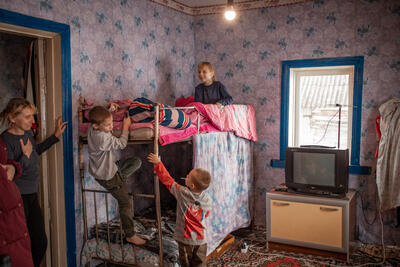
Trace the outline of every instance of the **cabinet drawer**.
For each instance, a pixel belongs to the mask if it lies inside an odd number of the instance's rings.
[[[341,248],[342,246],[342,207],[338,206],[333,206],[285,201],[271,199],[270,204],[271,232],[271,237],[314,243]]]

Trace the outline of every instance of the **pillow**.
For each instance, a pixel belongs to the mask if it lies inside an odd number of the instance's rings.
[[[118,105],[119,109],[115,111],[112,112],[113,120],[114,122],[118,122],[123,121],[128,110],[129,106],[132,101],[128,99],[124,99],[122,100],[112,100],[107,102],[105,106],[106,106],[110,103],[114,103]],[[97,105],[102,105],[93,103],[95,102],[85,101],[83,108],[85,109],[84,113],[84,117],[88,122],[89,120],[89,112],[91,108]]]
[[[133,100],[129,108],[129,114],[134,122],[152,122],[154,119],[154,108],[155,104],[151,100],[141,97]],[[160,124],[167,127],[177,129],[186,129],[191,125],[191,121],[189,116],[185,114],[182,110],[174,109],[167,109],[165,110],[160,110],[159,117]],[[162,104],[158,104],[162,107],[167,107],[169,106]]]
[[[178,107],[183,107],[190,103],[194,102],[194,97],[192,96],[190,96],[186,98],[184,97],[178,98],[175,103],[175,106]]]

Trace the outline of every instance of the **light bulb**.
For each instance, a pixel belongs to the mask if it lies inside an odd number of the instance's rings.
[[[236,13],[233,8],[233,6],[232,6],[227,10],[225,11],[224,15],[226,19],[230,21],[234,19],[236,17]]]

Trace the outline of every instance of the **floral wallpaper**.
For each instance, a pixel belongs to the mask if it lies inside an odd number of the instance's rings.
[[[314,1],[279,7],[241,11],[233,22],[228,22],[222,18],[221,14],[195,17],[195,53],[196,65],[202,61],[211,61],[215,66],[218,80],[224,84],[233,97],[235,103],[255,104],[259,142],[255,143],[254,153],[255,167],[255,225],[265,225],[265,193],[273,187],[284,182],[284,169],[271,168],[270,163],[271,159],[279,159],[280,139],[281,73],[281,60],[291,60],[333,57],[364,56],[363,104],[362,109],[361,165],[372,166],[372,175],[350,175],[349,186],[357,190],[357,212],[358,238],[363,242],[380,244],[381,225],[376,209],[377,203],[375,173],[376,160],[374,155],[377,144],[374,122],[375,117],[379,114],[378,107],[392,97],[400,97],[400,1],[358,0],[341,1],[337,0],[314,0]],[[394,226],[398,223],[394,212],[385,212],[383,217],[385,244],[393,244],[400,245],[400,229]]]
[[[83,236],[82,207],[78,158],[78,113],[78,99],[81,95],[92,101],[101,102],[111,99],[134,98],[142,96],[173,106],[177,97],[193,94],[194,90],[193,79],[194,71],[194,40],[193,17],[146,0],[114,0],[110,1],[86,0],[17,0],[15,1],[0,1],[0,8],[70,25],[71,34],[71,73],[73,112],[73,123],[68,125],[73,127],[74,144],[75,196],[76,216],[77,262],[79,262],[79,253],[81,249]],[[96,187],[86,172],[86,186]],[[181,153],[188,159],[189,169],[191,164],[191,148],[188,153]],[[111,217],[116,214],[116,207],[114,202],[109,211]],[[150,176],[138,175],[143,180],[148,178],[153,179],[151,170]],[[4,91],[8,93],[8,88],[0,87],[0,96]],[[136,148],[130,148],[131,152],[139,155]],[[104,203],[104,196],[100,196],[99,203]],[[152,190],[151,184],[144,189]],[[100,216],[105,217],[104,211]],[[167,191],[163,195],[168,197]],[[1,101],[7,102],[9,98]],[[137,181],[131,183],[137,185]],[[143,160],[144,155],[140,155]]]
[[[6,105],[9,99],[16,97],[23,97],[24,93],[22,85],[24,74],[24,66],[29,46],[33,39],[32,38],[7,34],[0,31],[0,61],[3,69],[0,72],[0,106],[1,112]]]
[[[0,8],[71,25],[71,59],[73,110],[78,110],[78,98],[81,94],[91,100],[98,102],[111,99],[143,96],[171,105],[177,97],[193,95],[195,85],[200,82],[196,79],[197,64],[203,61],[210,61],[215,65],[218,79],[227,86],[236,103],[252,104],[256,107],[259,142],[254,144],[255,176],[255,225],[265,225],[265,192],[284,181],[284,169],[271,168],[270,160],[279,158],[280,128],[280,90],[281,60],[287,60],[332,57],[365,56],[363,96],[361,154],[361,164],[372,167],[372,175],[351,175],[350,186],[358,190],[357,199],[357,214],[358,236],[361,241],[369,243],[380,243],[380,221],[376,209],[375,160],[373,156],[377,145],[374,122],[379,106],[391,97],[400,97],[400,3],[395,0],[317,0],[291,5],[241,11],[234,22],[226,22],[221,14],[197,16],[190,16],[147,0],[119,0],[105,1],[83,0],[16,0],[12,1],[0,1]],[[82,208],[78,162],[77,113],[74,113],[73,129],[74,137],[75,196],[77,231],[77,255],[80,251],[82,236]],[[393,226],[397,223],[395,217],[389,213],[383,213],[385,244],[399,244],[400,230]],[[0,87],[0,95],[7,89]]]

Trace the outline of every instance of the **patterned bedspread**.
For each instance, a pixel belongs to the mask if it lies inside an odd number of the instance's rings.
[[[146,240],[146,245],[143,247],[133,246],[128,243],[123,243],[123,254],[121,248],[120,219],[115,219],[110,221],[109,226],[109,233],[107,230],[107,226],[105,222],[98,224],[97,227],[92,226],[89,232],[89,239],[84,245],[81,255],[81,265],[84,265],[90,261],[94,257],[107,260],[111,258],[114,262],[122,262],[131,264],[135,264],[135,257],[134,250],[136,254],[136,261],[144,265],[146,264],[154,266],[159,266],[158,243],[158,234],[156,222],[141,222],[135,219],[134,220],[134,225],[136,233],[142,238]],[[172,238],[175,226],[175,222],[168,222],[162,221],[161,227],[162,229],[163,248],[164,262],[166,266],[178,266],[178,243]],[[110,247],[108,244],[108,232],[110,235]],[[124,234],[121,235],[124,239]]]
[[[233,133],[223,132],[211,132],[213,133],[195,135],[193,140],[194,146],[194,168],[203,168],[210,172],[212,179],[210,186],[207,190],[213,201],[211,213],[206,223],[208,233],[207,238],[208,247],[207,254],[209,254],[216,248],[226,235],[233,231],[250,225],[251,220],[250,207],[252,196],[253,177],[252,176],[252,163],[251,142],[245,139],[236,137]]]
[[[107,260],[109,259],[110,252],[111,250],[111,259],[116,262],[122,262],[122,255],[121,248],[120,244],[111,243],[110,250],[107,241],[100,238],[98,244],[95,239],[89,239],[84,245],[81,256],[81,266],[83,266],[90,261],[94,257]],[[159,258],[158,254],[153,252],[136,246],[134,249],[136,254],[136,259],[139,266],[159,266]],[[130,264],[134,264],[134,257],[133,246],[129,244],[124,244],[124,263]],[[164,266],[171,267],[179,267],[179,264],[176,262],[172,262],[164,261]]]

